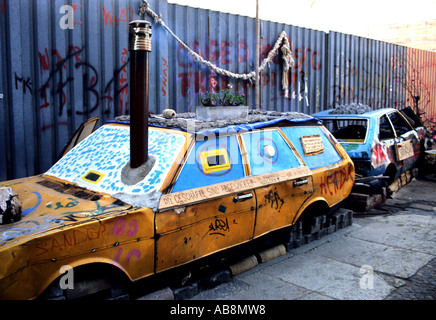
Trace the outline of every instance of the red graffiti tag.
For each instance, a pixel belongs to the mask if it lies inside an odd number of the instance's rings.
[[[346,182],[346,181],[350,180],[354,181],[353,174],[354,170],[351,164],[346,168],[342,168],[326,176],[321,178],[320,188],[321,190],[321,194],[328,194],[333,195],[343,188]]]
[[[162,56],[161,58],[163,61],[163,66],[164,68],[162,72],[163,72],[163,76],[162,85],[161,89],[163,93],[163,96],[166,96],[167,83],[168,77],[167,73],[168,69],[168,64],[166,60]]]

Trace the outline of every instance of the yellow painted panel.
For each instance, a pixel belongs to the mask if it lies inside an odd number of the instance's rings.
[[[62,185],[53,180],[47,180],[41,177],[35,177],[31,179],[16,180],[10,184],[14,191],[20,193],[20,197],[23,201],[23,219],[13,224],[0,226],[0,298],[25,299],[35,298],[53,281],[60,275],[60,268],[64,265],[75,267],[83,264],[99,262],[113,265],[124,271],[133,280],[154,273],[154,212],[150,209],[134,208],[106,195],[91,200],[82,198],[93,197],[92,193],[87,194],[81,193],[79,198],[77,192],[83,189]]]
[[[314,196],[324,198],[330,207],[347,198],[354,184],[355,175],[354,166],[351,161],[341,161],[333,167],[329,168],[329,170],[314,170],[313,178],[314,184]]]
[[[177,266],[249,240],[252,238],[255,215],[255,208],[254,193],[251,189],[246,192],[188,206],[183,208],[156,213],[156,232],[157,236],[156,253],[156,271],[162,271]],[[239,195],[249,197],[239,201],[233,201]]]
[[[257,216],[254,237],[257,237],[270,231],[291,225],[301,206],[312,194],[313,185],[311,176],[301,178],[266,187],[256,189],[257,205]]]
[[[290,169],[266,174],[257,176],[252,176],[241,179],[188,190],[162,195],[160,202],[159,209],[164,210],[175,207],[208,200],[215,198],[222,197],[228,194],[243,192],[255,188],[272,185],[278,183],[310,175],[311,171],[306,167],[300,167],[298,168]]]

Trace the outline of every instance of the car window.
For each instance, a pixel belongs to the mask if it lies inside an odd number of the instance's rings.
[[[389,118],[391,121],[398,136],[402,135],[413,129],[407,121],[403,118],[399,112],[396,111],[389,114]]]
[[[291,142],[303,159],[305,163],[310,169],[314,169],[336,163],[342,160],[342,159],[330,141],[325,135],[320,127],[310,126],[312,127],[295,127],[281,128],[282,131]],[[320,150],[314,150],[314,152],[308,152],[304,150],[304,144],[305,140],[300,137],[312,137],[320,139],[322,146],[320,146]]]
[[[231,136],[215,138],[202,141],[197,141],[191,150],[173,187],[172,192],[177,192],[205,186],[229,181],[242,178],[246,175],[245,174],[237,138],[235,135]]]
[[[382,140],[391,139],[395,138],[395,134],[391,125],[391,124],[386,115],[382,115],[384,116],[380,117],[379,126],[379,139]]]
[[[265,130],[250,132],[242,135],[245,148],[248,154],[251,173],[254,176],[303,166],[286,141],[276,129],[274,130]]]
[[[365,119],[345,119],[341,120],[333,119],[324,119],[323,122],[324,126],[333,134],[335,138],[341,141],[355,143],[364,143],[367,131],[368,125],[368,121]]]

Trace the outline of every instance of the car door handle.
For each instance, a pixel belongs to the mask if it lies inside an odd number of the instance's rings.
[[[240,196],[236,196],[233,200],[233,202],[243,201],[249,199],[250,199],[254,196],[253,195],[252,193],[247,193],[249,194],[245,194]]]
[[[293,184],[294,188],[295,187],[303,185],[308,184],[308,180],[306,179],[304,180],[298,181],[294,181]]]

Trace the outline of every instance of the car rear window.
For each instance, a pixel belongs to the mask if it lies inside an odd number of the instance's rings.
[[[230,181],[237,179],[243,178],[245,174],[237,138],[235,135],[210,139],[203,141],[197,141],[189,154],[173,187],[172,192],[177,192],[219,183]]]
[[[368,120],[364,119],[323,119],[323,123],[326,128],[333,134],[335,138],[341,142],[358,143],[364,143],[365,141],[368,125]]]
[[[343,160],[334,147],[321,128],[316,126],[303,126],[301,127],[293,127],[281,128],[282,131],[291,142],[303,159],[305,163],[310,169],[314,169],[336,163]],[[302,137],[319,137],[322,143],[322,150],[315,149],[314,152],[305,152]]]
[[[279,130],[261,130],[248,133],[242,135],[245,148],[249,157],[251,175],[254,176],[288,169],[301,167],[302,163],[298,159],[288,144],[278,131]]]

